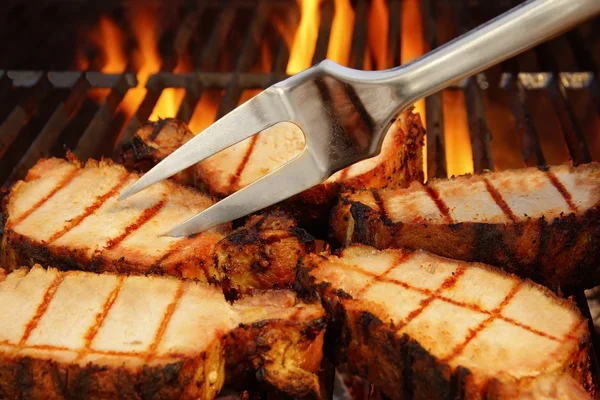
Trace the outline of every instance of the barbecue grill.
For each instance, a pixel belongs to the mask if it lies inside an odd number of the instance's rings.
[[[310,66],[330,56],[353,68],[376,69],[394,67],[442,44],[511,8],[520,1],[362,0],[255,0],[181,0],[166,2],[107,1],[100,4],[91,1],[55,0],[34,2],[6,1],[0,6],[0,183],[6,188],[44,156],[64,156],[67,148],[82,160],[114,155],[148,118],[176,117],[197,132],[259,91],[288,76],[299,65]],[[561,163],[571,159],[575,164],[600,160],[600,20],[595,19],[525,53],[429,97],[416,106],[424,114],[427,132],[426,167],[428,178],[445,177],[456,174]],[[564,287],[565,294],[574,296],[594,333],[593,323],[584,292]],[[155,40],[151,53],[141,37]],[[598,359],[593,355],[593,372],[598,379]],[[594,335],[592,352],[599,353],[598,338]],[[300,34],[306,37],[300,45],[296,43]]]

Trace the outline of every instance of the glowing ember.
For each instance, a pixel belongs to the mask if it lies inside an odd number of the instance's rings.
[[[299,0],[301,3],[301,20],[290,51],[290,57],[288,63],[286,72],[289,74],[295,74],[311,66],[313,56],[315,49],[318,33],[318,28],[320,19],[319,6],[320,0]]]
[[[335,12],[331,29],[331,35],[328,46],[327,57],[340,64],[348,66],[349,62],[350,52],[352,37],[352,31],[354,24],[354,11],[350,3],[350,0],[335,0]]]

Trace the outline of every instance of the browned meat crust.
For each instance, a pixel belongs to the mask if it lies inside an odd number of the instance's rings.
[[[115,161],[129,169],[137,171],[146,172],[174,151],[183,144],[193,138],[193,134],[185,124],[174,118],[169,118],[156,121],[147,121],[136,133],[130,143],[125,143],[118,153]],[[195,169],[191,167],[170,178],[182,184],[193,186],[197,186],[198,182]]]
[[[397,188],[404,188],[414,181],[423,182],[423,147],[425,132],[419,114],[414,114],[411,108],[401,114],[387,135],[382,152],[376,159],[363,161],[363,163],[371,163],[371,168],[365,168],[361,173],[361,162],[341,171],[322,184],[308,190],[286,201],[287,209],[304,225],[317,229],[325,229],[326,222],[333,207],[340,193],[366,189]]]
[[[120,398],[137,399],[151,398],[174,399],[213,399],[222,385],[222,381],[207,382],[208,369],[218,356],[221,350],[217,342],[212,347],[192,358],[181,357],[173,363],[144,367],[134,371],[125,367],[108,367],[102,364],[92,363],[85,365],[78,365],[18,354],[0,353],[0,397],[10,399],[26,398],[31,399],[104,399]]]
[[[303,256],[314,250],[314,238],[305,231],[297,226],[296,221],[287,214],[280,212],[271,212],[249,217],[244,226],[239,228],[218,243],[215,249],[214,257],[216,280],[220,281],[226,297],[232,300],[237,299],[240,294],[249,293],[256,289],[280,289],[291,288],[295,278],[295,268],[299,259]]]
[[[152,194],[140,193],[130,206],[118,204],[114,198],[103,198],[103,206],[96,206],[85,218],[71,216],[68,204],[65,211],[38,217],[35,210],[32,214],[40,222],[21,224],[22,203],[36,196],[43,196],[43,189],[52,184],[52,171],[57,172],[54,180],[60,180],[63,173],[90,174],[99,180],[108,179],[104,174],[122,174],[132,181],[138,175],[126,173],[123,168],[108,161],[90,162],[83,168],[63,160],[43,160],[30,171],[26,180],[15,185],[5,204],[6,232],[3,238],[4,266],[9,269],[34,263],[56,266],[64,270],[75,269],[99,272],[108,271],[139,274],[167,274],[221,284],[228,299],[236,299],[238,295],[258,289],[289,288],[293,282],[295,268],[299,258],[314,248],[313,238],[298,226],[290,216],[281,212],[271,212],[249,218],[246,225],[227,235],[228,224],[217,230],[178,240],[165,246],[165,240],[157,237],[168,226],[176,223],[176,218],[183,220],[184,216],[172,217],[153,212],[157,207],[170,208],[177,214],[180,205],[185,209],[198,202],[197,210],[212,204],[211,200],[193,188],[186,188],[168,181],[161,184],[164,190],[162,198],[152,200]],[[65,201],[76,203],[80,201],[92,200],[87,185],[81,184],[80,180],[70,182],[77,187]],[[78,234],[63,235],[57,241],[55,232],[73,224],[65,220],[78,220]],[[139,221],[145,214],[154,214],[144,221],[146,232],[140,232]],[[124,233],[129,237],[129,244],[120,246],[115,243],[124,237]],[[150,257],[144,253],[156,251],[158,246],[164,246],[160,254]],[[131,218],[130,226],[120,222],[121,218]],[[45,224],[44,232],[38,232],[37,226]],[[124,225],[118,229],[113,229],[113,224]],[[115,232],[107,238],[106,231]],[[157,246],[149,246],[154,240]],[[141,216],[134,219],[131,214]]]
[[[285,393],[301,397],[319,398],[320,385],[318,377],[315,373],[321,368],[324,331],[327,324],[324,313],[319,318],[299,319],[295,314],[288,318],[268,322],[260,321],[249,324],[242,324],[228,335],[224,336],[226,351],[226,366],[227,386],[240,389],[251,387],[256,387],[255,383],[267,383],[271,386]],[[269,316],[265,314],[265,319],[268,320]],[[260,303],[255,306],[260,307]]]
[[[534,168],[455,178],[451,180],[436,180],[426,186],[414,184],[409,188],[396,190],[375,190],[352,194],[342,199],[332,213],[330,228],[331,237],[340,244],[362,243],[381,248],[419,248],[455,259],[487,263],[553,288],[575,286],[590,288],[600,284],[600,164],[594,163],[575,167],[564,165],[541,170]],[[511,208],[510,203],[521,209],[531,209],[521,214]]]
[[[365,378],[392,399],[463,399],[512,399],[514,394],[533,390],[530,377],[548,373],[570,376],[593,393],[588,354],[590,340],[586,322],[573,304],[557,297],[545,288],[503,273],[496,269],[479,264],[464,264],[425,253],[394,250],[378,252],[371,248],[352,246],[343,251],[339,257],[312,255],[306,258],[298,270],[298,288],[306,289],[305,296],[320,296],[328,313],[330,324],[327,329],[326,348],[331,345],[335,349],[332,357],[336,363],[347,363],[351,372]],[[508,295],[500,303],[498,314],[505,322],[475,316],[487,301],[490,291],[502,291],[500,282],[513,283]],[[445,263],[452,265],[455,271],[446,270],[447,276],[438,290],[423,291],[436,299],[416,301],[413,297],[422,285],[426,286],[437,280],[434,276],[446,268]],[[554,323],[548,322],[547,317],[537,316],[549,304],[569,318],[568,329],[556,314]],[[398,267],[385,268],[380,260],[396,260]],[[515,300],[519,291],[519,308],[513,307],[507,315],[508,304]],[[522,353],[531,353],[527,367],[517,366],[527,358]],[[464,298],[471,311],[457,309]],[[479,273],[496,278],[477,282]],[[481,322],[471,325],[470,318],[480,318]],[[535,311],[527,310],[526,297],[531,297],[527,304]],[[480,292],[486,283],[492,288]],[[362,269],[373,275],[363,275]],[[542,303],[539,294],[547,298]],[[546,342],[550,336],[555,343]],[[533,321],[526,316],[536,315]],[[484,335],[485,329],[494,329]],[[461,349],[460,356],[454,349]]]
[[[290,213],[304,226],[319,229],[326,229],[326,220],[340,192],[368,188],[392,188],[405,187],[414,180],[423,181],[422,159],[422,150],[425,132],[419,115],[407,110],[401,114],[387,135],[382,152],[379,156],[350,167],[339,172],[325,182],[286,201],[276,207]],[[217,162],[203,162],[187,170],[177,178],[180,182],[198,187],[216,196],[224,197],[234,192],[280,165],[270,159],[271,155],[265,154],[260,157],[252,157],[253,152],[281,151],[296,151],[290,148],[275,148],[273,143],[282,142],[272,139],[248,147],[248,153],[232,151],[230,157]],[[139,130],[131,143],[126,146],[120,160],[126,167],[136,170],[146,171],[177,148],[194,136],[185,125],[173,119],[146,124]],[[247,161],[241,171],[238,162],[243,156]],[[243,168],[251,171],[241,179]],[[281,160],[291,158],[277,155]],[[277,134],[291,133],[282,131]]]
[[[117,197],[122,190],[138,178],[138,174],[127,172],[123,167],[108,160],[97,161],[91,160],[83,166],[76,160],[48,159],[41,160],[29,172],[25,180],[17,182],[12,188],[4,203],[5,226],[3,240],[3,266],[9,270],[36,263],[54,266],[63,270],[76,269],[97,272],[115,272],[141,274],[161,273],[210,281],[215,272],[212,264],[214,247],[230,230],[230,224],[226,224],[192,237],[175,239],[158,236],[179,220],[188,218],[213,204],[213,200],[196,189],[182,186],[167,180],[129,200],[118,202]]]
[[[322,358],[321,352],[324,326],[324,311],[318,303],[304,303],[289,291],[269,291],[258,293],[230,306],[216,289],[199,283],[180,281],[167,277],[136,277],[136,283],[131,282],[131,277],[75,272],[60,272],[35,266],[31,271],[17,270],[0,283],[0,298],[17,313],[0,312],[0,398],[59,399],[108,399],[117,398],[140,399],[210,399],[215,397],[226,380],[231,383],[258,381],[266,387],[294,397],[316,397],[320,390],[317,375]],[[130,301],[119,301],[122,296],[146,299],[149,313],[127,311]],[[157,307],[156,294],[172,293],[174,300]],[[80,290],[79,303],[71,301],[70,289],[84,286],[95,290]],[[108,283],[115,283],[120,289],[102,289]],[[105,307],[94,319],[93,315],[99,306]],[[83,342],[78,332],[85,333]],[[206,318],[213,311],[213,318]]]

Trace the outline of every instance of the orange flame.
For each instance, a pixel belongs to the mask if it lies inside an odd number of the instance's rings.
[[[167,118],[176,116],[182,101],[185,95],[185,89],[181,88],[165,88],[162,92],[151,114],[148,119],[151,120],[157,120],[160,118]],[[191,71],[189,58],[182,56],[174,70],[175,73],[181,73]]]
[[[315,49],[318,33],[318,29],[320,17],[319,6],[320,0],[301,0],[301,19],[290,52],[290,56],[287,67],[286,72],[291,75],[299,72],[311,66],[313,56]]]
[[[354,11],[349,0],[335,0],[335,12],[331,29],[331,35],[328,46],[327,57],[340,64],[348,66],[349,62],[351,44],[352,40],[352,28],[354,24]]]
[[[159,71],[162,63],[157,47],[158,39],[156,11],[151,7],[140,6],[133,8],[130,17],[132,28],[138,44],[138,48],[135,57],[137,66],[139,66],[137,74],[138,85],[127,92],[118,108],[118,112],[123,112],[128,119],[135,113],[146,94],[145,85],[150,75]],[[116,23],[106,16],[102,16],[96,28],[90,36],[93,43],[97,45],[101,52],[104,64],[100,71],[107,73],[120,73],[125,71],[127,67],[127,56],[124,48],[125,36]],[[149,119],[174,117],[183,98],[184,94],[184,89],[164,89]],[[78,52],[78,67],[86,66],[82,59],[83,55]],[[91,93],[92,97],[105,96],[104,92]],[[178,68],[183,69],[181,62]]]
[[[215,121],[219,105],[223,95],[222,91],[216,90],[209,90],[203,94],[195,109],[188,125],[194,134],[199,133]],[[260,51],[260,57],[257,61],[254,66],[250,68],[250,72],[270,72],[273,60],[272,54],[266,41],[261,44]],[[238,102],[238,106],[260,93],[263,89],[248,89],[243,91]],[[189,68],[184,62],[183,69]],[[180,68],[179,66],[175,70],[177,73]]]
[[[445,150],[448,176],[465,174],[473,172],[473,168],[472,150],[469,133],[464,94],[462,90],[445,90],[442,97],[443,101],[443,111],[445,138]]]
[[[139,47],[136,55],[137,63],[139,67],[137,75],[138,84],[136,87],[129,90],[123,99],[120,108],[129,118],[135,113],[146,94],[145,84],[151,74],[157,72],[160,68],[161,60],[156,47],[157,40],[158,40],[156,28],[156,15],[154,10],[150,7],[135,7],[130,14],[131,23]]]
[[[373,69],[381,70],[387,68],[387,48],[388,26],[389,22],[387,5],[384,0],[373,0],[370,7],[368,23],[368,43],[369,57],[365,57],[365,62],[371,62],[371,55],[374,59],[375,63],[376,64],[364,69]]]
[[[124,35],[116,23],[103,14],[100,19],[97,29],[92,33],[91,38],[94,43],[100,48],[104,62],[101,71],[105,73],[120,73],[126,70],[127,59],[122,44],[124,41]]]
[[[89,69],[90,65],[90,63],[88,59],[84,54],[82,50],[78,50],[76,53],[75,58],[75,66],[77,70],[84,71]]]
[[[223,91],[221,90],[212,89],[205,92],[203,94],[195,109],[188,125],[191,131],[195,134],[199,133],[215,121],[218,109],[218,104],[220,103],[223,96]]]
[[[124,41],[124,34],[115,22],[105,15],[101,15],[98,24],[93,31],[91,31],[89,37],[92,43],[96,45],[100,51],[103,66],[100,70],[105,73],[120,73],[126,70],[127,59],[122,44]],[[88,95],[98,103],[110,93],[110,89],[94,89],[88,91]],[[90,68],[90,64],[88,60],[80,50],[76,55],[76,60],[77,68],[81,70],[86,70]]]

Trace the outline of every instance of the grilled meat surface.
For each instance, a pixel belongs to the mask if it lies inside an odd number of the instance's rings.
[[[502,267],[508,271],[555,289],[561,286],[593,287],[600,283],[600,164],[592,163],[575,167],[568,165],[555,166],[544,169],[532,168],[471,176],[463,176],[448,180],[435,180],[425,186],[415,182],[408,189],[364,191],[347,196],[333,209],[331,221],[331,235],[342,244],[354,242],[367,244],[380,248],[419,248],[444,256],[461,260],[482,262]]]
[[[305,231],[297,226],[296,221],[287,214],[280,212],[271,212],[249,217],[244,226],[239,228],[218,243],[215,249],[215,265],[216,279],[220,282],[226,297],[231,300],[236,299],[242,294],[249,293],[256,289],[290,289],[294,283],[296,266],[301,257],[315,250],[314,238]]]
[[[308,224],[313,224],[315,219],[326,218],[341,190],[352,190],[364,188],[405,187],[413,180],[423,180],[422,163],[422,149],[424,138],[424,131],[419,115],[407,110],[400,115],[390,129],[384,141],[380,155],[356,164],[337,173],[325,182],[294,197],[285,202],[284,209],[294,213],[294,217]],[[181,182],[196,186],[216,196],[225,197],[263,176],[298,155],[304,147],[303,134],[295,124],[285,123],[276,125],[205,160],[176,177]],[[146,124],[136,134],[132,142],[124,146],[120,161],[128,168],[146,171],[194,136],[180,121],[169,119]]]
[[[186,125],[173,117],[156,121],[148,121],[138,130],[131,141],[124,144],[117,155],[116,162],[125,166],[130,169],[138,171],[146,172],[186,142],[195,137]],[[198,176],[196,168],[191,167],[169,178],[182,184],[192,186],[197,186],[201,183],[197,180]]]
[[[298,259],[314,248],[314,239],[300,227],[290,215],[280,212],[269,212],[249,217],[245,225],[230,233],[228,225],[186,239],[158,238],[160,234],[178,221],[183,220],[211,204],[212,200],[196,190],[165,181],[121,203],[115,199],[119,192],[139,176],[126,172],[123,167],[106,161],[89,163],[81,168],[77,163],[56,159],[42,161],[30,171],[25,181],[16,184],[7,199],[3,265],[9,269],[34,263],[97,272],[109,271],[134,274],[163,273],[222,285],[226,297],[231,300],[258,289],[289,288],[293,283]]]
[[[170,277],[130,276],[106,273],[102,274],[74,271],[66,272],[34,266],[31,270],[18,269],[0,280],[0,398],[60,399],[73,398],[109,399],[113,398],[210,399],[218,393],[225,381],[238,381],[250,374],[291,396],[311,396],[319,391],[316,373],[320,365],[325,312],[318,303],[303,303],[290,291],[264,291],[230,305],[218,289],[202,283]]]
[[[499,385],[495,382],[491,384],[492,387],[488,391],[492,393],[491,398],[505,398],[525,400],[592,400],[590,394],[574,379],[570,376],[565,374],[555,374],[545,374],[528,380],[524,380],[520,382],[515,380],[514,384],[506,383]]]
[[[390,398],[440,399],[445,398],[514,398],[503,394],[509,387],[513,392],[528,384],[531,378],[550,373],[570,375],[579,383],[592,391],[588,354],[590,339],[586,321],[573,304],[556,296],[546,288],[485,265],[451,260],[419,250],[413,251],[399,249],[379,250],[363,245],[353,245],[344,249],[339,256],[311,255],[304,260],[298,274],[306,289],[317,288],[333,323],[327,331],[337,349],[336,362],[346,362],[352,372],[366,378]]]
[[[15,184],[5,200],[4,213],[6,219],[3,240],[3,267],[10,269],[34,263],[54,266],[60,269],[80,269],[98,272],[109,271],[128,273],[165,273],[178,276],[208,280],[215,273],[211,270],[213,252],[216,244],[230,229],[229,223],[189,238],[158,237],[179,221],[183,221],[213,204],[213,200],[195,189],[181,186],[169,181],[164,181],[121,203],[117,199],[119,193],[140,177],[109,161],[89,161],[83,166],[76,161],[52,158],[39,161],[28,173],[26,179]]]

